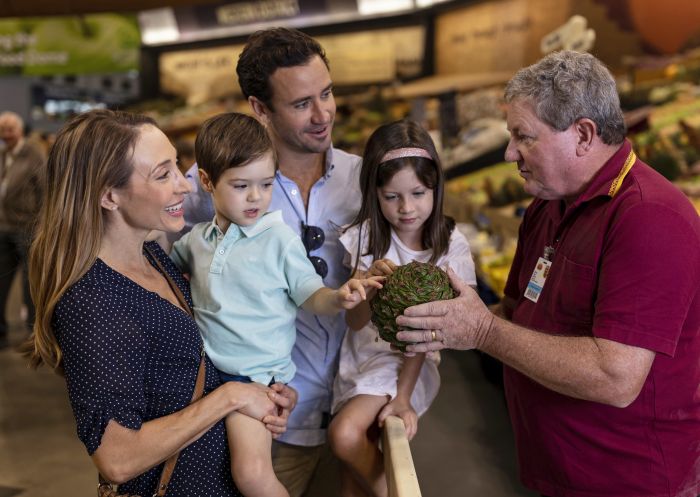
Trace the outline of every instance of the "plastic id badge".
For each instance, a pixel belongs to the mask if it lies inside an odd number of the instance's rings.
[[[530,280],[524,294],[525,297],[533,302],[537,302],[544,286],[547,277],[551,267],[552,262],[541,257],[538,260]]]

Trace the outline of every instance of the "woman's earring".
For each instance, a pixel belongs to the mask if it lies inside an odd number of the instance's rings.
[[[117,210],[118,206],[114,205],[112,207],[111,205],[111,210]]]

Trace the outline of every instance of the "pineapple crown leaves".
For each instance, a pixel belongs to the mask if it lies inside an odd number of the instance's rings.
[[[371,319],[378,330],[380,338],[392,344],[403,351],[407,343],[397,339],[395,334],[402,329],[397,325],[395,320],[408,307],[437,300],[444,300],[454,298],[455,294],[450,285],[449,278],[446,272],[432,264],[413,261],[408,264],[399,267],[383,282],[383,287],[370,302],[372,313]]]

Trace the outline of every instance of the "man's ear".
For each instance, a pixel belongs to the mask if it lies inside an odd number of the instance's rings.
[[[260,100],[256,96],[251,96],[247,99],[250,105],[257,118],[265,125],[269,124],[269,115],[271,112],[267,105]]]
[[[211,194],[213,191],[213,184],[206,171],[199,167],[198,171],[200,182],[204,190]]]
[[[577,156],[582,156],[588,153],[588,152],[593,146],[593,142],[597,135],[597,126],[591,119],[585,118],[580,118],[574,124],[577,139],[576,150]]]
[[[102,195],[100,199],[100,203],[101,207],[109,211],[113,211],[118,209],[119,203],[119,196],[113,188],[108,188]]]

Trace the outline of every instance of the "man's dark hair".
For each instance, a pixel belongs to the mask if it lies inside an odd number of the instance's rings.
[[[269,84],[269,77],[279,68],[283,68],[304,65],[317,55],[322,59],[328,69],[329,64],[324,51],[320,44],[312,38],[298,30],[285,28],[274,28],[266,30],[258,31],[250,36],[239,58],[236,69],[240,87],[246,99],[253,95],[271,109],[272,91]]]

